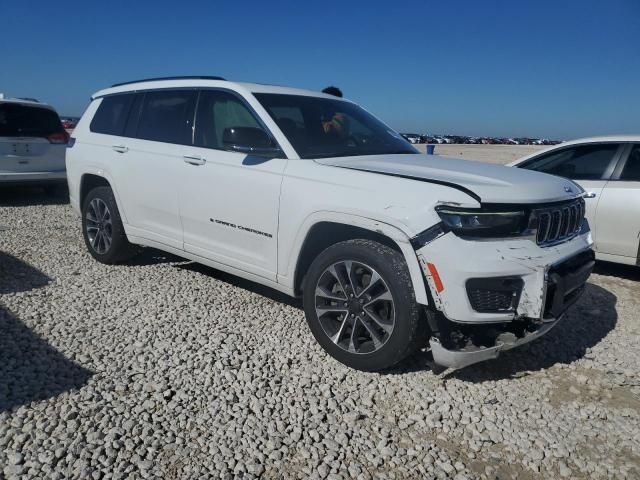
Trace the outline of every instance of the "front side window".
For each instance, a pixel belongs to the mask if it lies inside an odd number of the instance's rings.
[[[196,115],[195,144],[200,147],[218,149],[226,149],[223,141],[225,130],[244,128],[263,130],[261,125],[243,102],[233,94],[224,91],[206,90],[201,92]]]
[[[302,159],[312,158],[388,154],[400,153],[405,154],[414,154],[419,153],[404,139],[362,108],[350,102],[319,97],[281,94],[254,94],[258,100],[277,124]]]
[[[627,181],[631,181],[640,182],[640,145],[635,145],[632,150],[620,175],[620,180]]]
[[[524,168],[576,180],[598,180],[603,179],[613,160],[614,156],[618,149],[618,144],[597,144],[595,145],[586,145],[561,149],[538,157],[520,166]]]
[[[191,144],[192,131],[193,111],[195,104],[196,92],[192,90],[160,90],[148,92],[145,94],[138,124],[136,136],[142,139],[175,144]]]
[[[135,94],[120,94],[118,95],[108,96],[103,98],[90,124],[90,131],[110,135],[122,135],[127,119],[130,107]]]
[[[0,103],[0,137],[46,137],[52,134],[64,132],[61,122],[56,112],[50,109],[34,106],[10,103]]]

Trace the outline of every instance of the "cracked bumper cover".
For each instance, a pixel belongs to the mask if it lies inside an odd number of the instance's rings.
[[[487,329],[498,323],[515,323],[519,320],[528,319],[537,326],[523,335],[497,338],[494,345],[468,345],[462,348],[451,348],[450,342],[442,342],[438,335],[431,338],[430,345],[435,362],[443,367],[460,368],[486,360],[497,358],[501,352],[515,348],[539,338],[552,329],[563,316],[566,309],[577,301],[584,289],[584,285],[593,267],[592,241],[590,231],[585,232],[566,243],[551,247],[540,247],[530,240],[522,239],[477,242],[460,239],[450,233],[421,248],[417,253],[422,265],[434,262],[445,290],[438,291],[427,267],[424,271],[436,308],[451,325],[486,325]],[[471,278],[507,277],[523,278],[522,298],[515,312],[481,313],[474,310],[469,300],[465,287],[466,281]],[[583,258],[588,251],[590,258]],[[571,260],[580,258],[577,264]],[[563,302],[556,301],[561,295]]]
[[[494,359],[498,357],[502,351],[506,351],[520,346],[530,342],[542,336],[552,329],[563,317],[546,322],[537,330],[513,342],[498,342],[495,346],[486,348],[478,347],[474,347],[473,349],[453,350],[446,349],[437,338],[431,338],[429,343],[434,358],[434,362],[444,367],[458,369],[487,360]]]

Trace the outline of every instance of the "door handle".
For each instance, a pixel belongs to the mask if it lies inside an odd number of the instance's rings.
[[[113,145],[112,148],[115,151],[121,153],[125,153],[128,151],[128,147],[127,147],[123,145]]]
[[[184,162],[189,164],[198,166],[199,165],[203,165],[206,163],[206,159],[200,156],[196,155],[184,155],[183,158]]]
[[[589,192],[584,195],[584,198],[589,199],[595,198],[596,197],[596,193],[594,192]]]

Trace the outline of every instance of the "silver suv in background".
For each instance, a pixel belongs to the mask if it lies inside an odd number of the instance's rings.
[[[58,115],[53,107],[33,100],[0,98],[0,185],[32,185],[43,186],[50,194],[66,184],[65,150],[69,137],[62,124]]]

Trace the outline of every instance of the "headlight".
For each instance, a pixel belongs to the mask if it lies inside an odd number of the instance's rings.
[[[435,208],[438,214],[447,228],[460,236],[496,237],[516,235],[521,233],[526,229],[528,221],[528,214],[523,210],[501,210],[493,209],[489,210],[481,209],[461,209],[453,207],[443,207]]]

